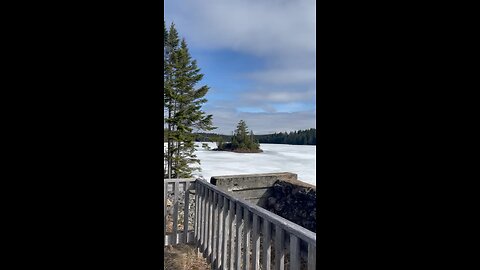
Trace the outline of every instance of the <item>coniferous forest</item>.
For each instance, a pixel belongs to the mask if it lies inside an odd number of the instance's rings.
[[[281,144],[304,145],[316,145],[316,129],[311,128],[313,129],[294,131],[289,133],[283,132],[265,135],[256,135],[256,137],[260,143],[270,143]]]
[[[260,143],[288,144],[297,145],[316,145],[316,128],[305,130],[301,130],[289,132],[283,132],[271,134],[263,135],[254,135],[254,138]],[[215,142],[219,141],[219,137],[223,142],[232,142],[232,135],[224,135],[213,133],[195,133],[195,142]]]

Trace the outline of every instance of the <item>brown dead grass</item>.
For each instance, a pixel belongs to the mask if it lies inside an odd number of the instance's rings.
[[[164,270],[210,270],[210,267],[202,256],[197,256],[196,248],[192,245],[180,244],[181,245],[170,246],[164,247]]]

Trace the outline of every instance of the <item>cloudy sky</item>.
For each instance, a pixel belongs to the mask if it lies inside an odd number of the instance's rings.
[[[264,134],[302,129],[315,128],[316,68],[316,0],[181,0],[164,0],[166,28],[174,22],[181,37],[185,38],[193,58],[197,60],[205,78],[198,86],[207,85],[211,88],[207,96],[208,101],[204,106],[205,113],[212,114],[214,125],[218,127],[214,132],[224,134],[231,134],[239,120],[243,119],[256,134]]]

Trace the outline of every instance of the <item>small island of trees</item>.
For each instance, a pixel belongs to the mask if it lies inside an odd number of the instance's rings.
[[[249,131],[245,121],[240,120],[234,133],[231,142],[224,143],[222,137],[217,137],[217,147],[214,151],[230,151],[240,153],[257,153],[264,152],[260,149],[260,145],[258,141],[251,130]]]

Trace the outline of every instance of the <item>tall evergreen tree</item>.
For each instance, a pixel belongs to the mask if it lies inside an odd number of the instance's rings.
[[[193,133],[193,129],[206,131],[213,130],[212,121],[212,115],[206,115],[201,106],[208,100],[204,98],[209,89],[207,85],[196,88],[197,83],[201,81],[203,77],[197,65],[196,60],[193,60],[189,52],[185,39],[180,40],[173,22],[169,30],[164,26],[165,37],[164,43],[164,122],[167,126],[167,146],[166,159],[167,167],[164,173],[164,177],[171,178],[178,178],[191,177],[195,169],[191,165],[200,163],[195,154],[194,142],[195,136]]]

